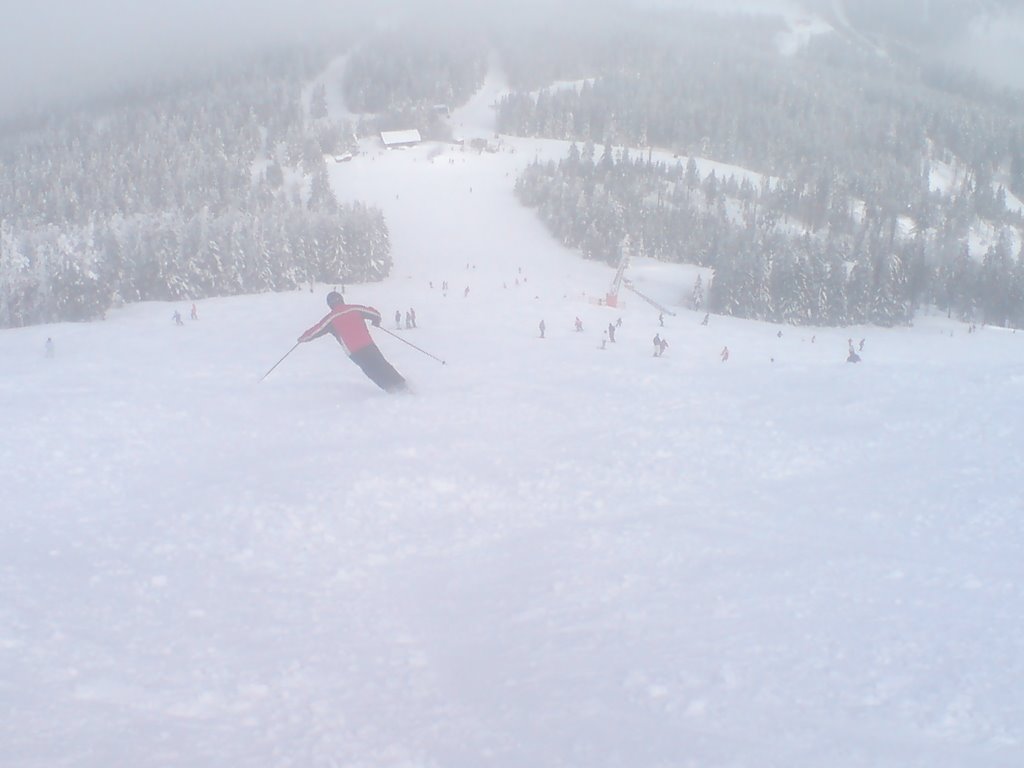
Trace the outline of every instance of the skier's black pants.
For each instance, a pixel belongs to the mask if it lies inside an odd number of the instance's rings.
[[[374,343],[354,352],[350,356],[351,360],[357,364],[370,379],[376,383],[379,387],[388,392],[395,392],[405,388],[405,380],[383,356],[378,347]]]

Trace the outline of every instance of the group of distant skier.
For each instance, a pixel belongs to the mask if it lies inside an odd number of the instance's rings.
[[[609,322],[607,327],[602,333],[602,338],[599,348],[606,349],[609,342],[616,343],[616,332],[622,325],[621,317],[614,322]],[[653,357],[663,357],[670,344],[658,331],[653,338]],[[861,339],[856,349],[852,337],[848,342],[848,351],[847,362],[860,362],[862,358],[859,353],[863,351],[866,339]],[[730,350],[726,344],[719,353],[719,359],[724,363],[730,359]],[[574,327],[576,332],[583,332],[583,323],[580,317],[575,316]],[[546,322],[542,319],[539,323],[540,338],[546,338]],[[701,326],[708,326],[710,314],[706,313],[701,322]],[[659,313],[659,327],[664,327],[664,314]],[[782,329],[775,334],[781,339],[783,335]],[[811,343],[815,342],[817,336],[811,336]],[[776,361],[773,356],[770,361]]]
[[[336,289],[327,294],[328,313],[318,322],[299,336],[296,345],[309,342],[328,334],[334,336],[346,354],[372,382],[388,393],[408,391],[407,380],[387,361],[369,333],[367,322],[377,328],[381,326],[382,314],[372,306],[346,303],[342,294]],[[406,311],[396,310],[394,316],[396,329],[412,329],[417,327],[415,310],[411,308]],[[601,349],[605,349],[608,342],[616,343],[616,332],[623,324],[620,316],[615,322],[610,322],[602,334]],[[862,339],[856,348],[852,338],[848,340],[847,362],[860,362],[866,340]],[[653,357],[663,357],[670,345],[660,331],[653,338]],[[725,345],[719,355],[721,362],[728,362],[730,355],[729,347]],[[574,326],[575,332],[583,332],[584,326],[580,316],[575,316]],[[543,318],[538,325],[540,338],[545,338],[547,327]],[[183,324],[180,312],[176,310],[173,315],[174,322],[179,325]],[[53,341],[47,339],[47,356],[53,356]],[[198,320],[198,310],[193,302],[191,309],[191,319]],[[664,327],[664,314],[658,314],[659,327]],[[705,315],[700,325],[708,326],[710,314]],[[446,294],[448,285],[446,280],[441,285],[442,292]],[[468,285],[463,295],[468,297]],[[776,335],[782,337],[781,329]]]
[[[660,333],[656,333],[653,339],[654,349],[654,357],[662,357],[669,345],[666,339],[661,337]]]
[[[175,310],[172,316],[173,321],[179,326],[184,325],[181,314],[178,310]],[[197,305],[193,302],[191,306],[191,310],[190,315],[192,320],[198,320],[198,312]]]
[[[297,346],[328,334],[334,336],[346,354],[372,382],[388,393],[407,391],[408,387],[406,380],[385,358],[371,336],[367,324],[381,327],[382,314],[372,306],[346,303],[342,294],[336,289],[327,294],[328,313],[298,337]],[[417,328],[415,310],[411,308],[406,311],[396,310],[394,316],[396,330]],[[616,331],[622,327],[622,317],[610,323],[602,333],[601,349],[605,349],[608,342],[616,343]],[[652,339],[654,357],[663,357],[670,346],[660,330]],[[865,342],[863,338],[856,349],[852,337],[849,341],[847,362],[860,362]],[[719,355],[721,362],[728,362],[730,355],[729,347],[725,345]],[[538,324],[540,338],[546,338],[547,325],[543,319]],[[583,322],[578,315],[574,322],[575,332],[583,332]],[[659,328],[664,327],[664,314],[658,314]],[[706,313],[700,325],[708,326],[710,316]],[[442,292],[446,294],[448,285],[446,280],[441,285]],[[197,319],[197,310],[193,303],[192,318]],[[175,311],[175,321],[180,324],[180,314]],[[463,295],[468,296],[468,285]],[[781,339],[781,329],[777,334]]]

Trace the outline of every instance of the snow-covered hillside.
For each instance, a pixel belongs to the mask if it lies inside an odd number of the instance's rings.
[[[395,272],[382,284],[345,286],[348,299],[378,306],[396,335],[447,361],[445,366],[378,330],[382,351],[415,385],[413,396],[387,396],[374,387],[328,338],[298,348],[262,383],[260,378],[325,311],[325,291],[206,300],[181,328],[170,317],[188,305],[140,304],[113,312],[106,322],[1,331],[0,543],[0,762],[5,766],[325,766],[406,768],[604,766],[1018,766],[1024,759],[1024,463],[1020,457],[1024,335],[922,315],[914,328],[780,328],[684,310],[697,271],[639,261],[626,276],[678,314],[664,318],[630,292],[619,310],[597,305],[614,273],[559,247],[511,193],[517,169],[539,155],[559,156],[564,144],[504,139],[495,154],[432,144],[388,154],[367,141],[359,157],[330,169],[339,197],[369,201],[384,209],[392,235]],[[487,136],[486,104],[474,103],[452,121]],[[393,330],[393,313],[415,307],[419,329]],[[861,364],[846,363],[848,340],[864,339]],[[622,318],[615,341],[601,348],[603,329]],[[652,356],[656,332],[671,344],[663,357]]]

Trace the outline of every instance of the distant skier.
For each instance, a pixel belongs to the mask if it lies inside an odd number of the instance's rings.
[[[396,329],[401,329],[402,318],[400,310],[396,309],[394,317],[395,321]]]
[[[654,356],[658,356],[661,348],[661,339],[660,334],[656,334],[653,339],[654,351]]]
[[[345,304],[343,296],[333,290],[326,298],[331,311],[316,324],[304,332],[298,339],[298,343],[305,343],[329,333],[333,334],[352,361],[358,365],[368,377],[382,389],[390,393],[407,390],[406,381],[386,360],[372,339],[366,326],[367,320],[380,327],[381,314],[372,307],[354,304]]]
[[[413,329],[417,328],[416,319],[416,314],[414,308],[409,308],[408,315]]]
[[[192,302],[191,311],[191,320],[198,320],[198,313],[196,304]]]
[[[656,356],[661,357],[669,345],[665,338],[660,339],[658,351],[656,352]]]
[[[47,337],[45,344],[45,357],[49,358],[53,358],[55,355],[55,350],[54,343],[51,337]]]
[[[179,311],[175,310],[172,317],[176,325],[180,326],[184,324],[181,315]]]
[[[615,332],[616,328],[614,324],[610,322],[608,326],[608,332],[607,330],[609,340],[613,343],[615,343]]]
[[[660,327],[664,327],[664,317],[663,313],[659,313],[659,317],[658,318]]]
[[[729,358],[729,351],[726,345],[720,353],[721,362],[726,362]]]
[[[709,313],[706,313],[701,323],[702,326],[708,326],[709,322]]]
[[[542,319],[539,324],[540,338],[543,339],[545,338],[546,325],[544,320]]]
[[[577,316],[575,319],[575,328],[576,332],[581,332],[584,330],[582,320]]]
[[[859,341],[858,351],[863,351],[865,343],[865,339],[863,338]]]

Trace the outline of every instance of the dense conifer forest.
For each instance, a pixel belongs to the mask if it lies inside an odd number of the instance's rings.
[[[310,114],[301,102],[302,86],[324,65],[324,57],[294,54],[271,57],[236,71],[219,72],[206,81],[166,87],[133,102],[54,118],[47,125],[6,135],[0,144],[4,172],[0,177],[0,326],[101,318],[110,306],[138,300],[176,300],[242,293],[288,290],[311,281],[375,280],[387,276],[391,261],[387,229],[380,211],[357,204],[339,205],[328,182],[323,153],[340,150],[352,129]]]
[[[539,42],[547,56],[516,58],[512,69],[523,84],[562,79],[559,87],[522,88],[505,97],[498,108],[501,132],[580,141],[562,164],[531,167],[517,185],[522,202],[536,207],[555,234],[590,257],[616,264],[627,242],[631,253],[715,268],[709,299],[713,311],[780,322],[829,324],[909,322],[920,304],[933,303],[964,318],[1002,325],[1024,323],[1024,273],[1021,205],[1009,205],[1009,195],[1024,195],[1024,96],[947,73],[882,58],[835,35],[818,35],[795,55],[781,55],[778,40],[786,31],[777,20],[705,15],[654,26],[623,24],[612,47],[608,30],[592,29],[592,43],[558,48]],[[760,173],[761,183],[713,174],[701,176],[687,159],[697,155]],[[647,161],[652,148],[670,151],[676,162]]]

